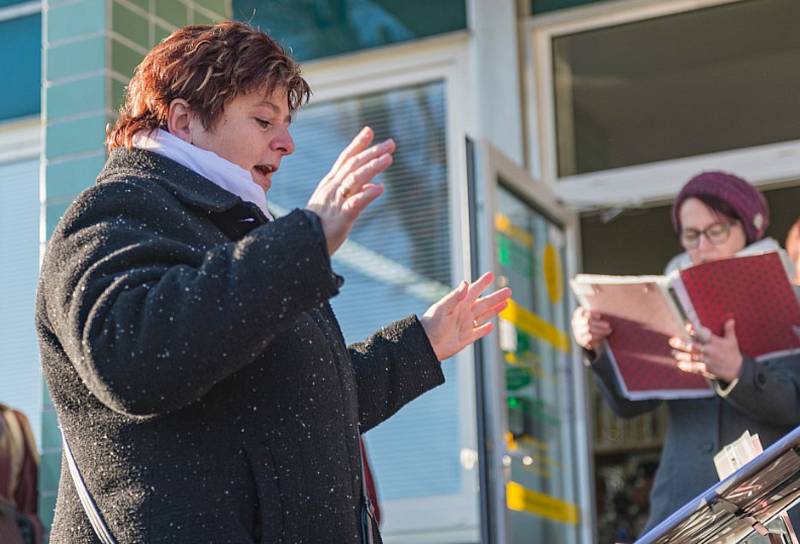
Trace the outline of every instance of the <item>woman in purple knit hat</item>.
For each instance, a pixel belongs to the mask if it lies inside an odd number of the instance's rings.
[[[615,379],[609,358],[603,349],[603,339],[614,332],[602,316],[579,306],[573,315],[572,328],[575,339],[589,354],[598,384],[612,410],[620,417],[631,418],[655,409],[665,401],[669,411],[669,424],[658,470],[650,498],[651,506],[646,532],[719,479],[712,458],[721,448],[737,439],[746,430],[759,435],[764,448],[773,443],[800,423],[800,356],[792,355],[758,362],[738,348],[735,320],[726,322],[722,335],[696,334],[692,343],[671,340],[678,366],[685,371],[711,378],[716,393],[713,397],[697,399],[631,401],[623,396]],[[769,222],[769,210],[763,195],[746,181],[732,174],[714,171],[702,173],[694,177],[682,188],[672,206],[672,225],[685,252],[672,259],[667,266],[666,272],[701,263],[732,257],[746,248],[754,251],[780,249],[776,241],[763,237]],[[796,528],[798,520],[792,515]]]

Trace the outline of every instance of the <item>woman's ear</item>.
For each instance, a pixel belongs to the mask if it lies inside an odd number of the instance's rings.
[[[193,114],[187,101],[182,99],[174,99],[169,105],[167,121],[167,127],[169,132],[173,135],[191,144],[193,139],[192,136]]]

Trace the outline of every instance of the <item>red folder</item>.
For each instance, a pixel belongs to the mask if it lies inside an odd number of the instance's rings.
[[[600,313],[611,325],[613,332],[607,339],[606,347],[623,395],[633,400],[640,400],[656,398],[693,398],[711,396],[713,392],[707,380],[701,376],[685,372],[678,369],[668,342],[670,337],[677,336],[688,339],[683,319],[670,294],[666,278],[657,276],[624,277],[580,275],[573,282],[573,289],[584,307]]]
[[[609,276],[579,275],[572,281],[572,288],[582,305],[598,312],[610,322],[613,332],[607,339],[607,346],[623,395],[634,400],[657,398],[684,398],[708,396],[714,393],[703,377],[678,370],[667,341],[672,336],[685,336],[685,325],[687,321],[721,336],[727,319],[735,318],[735,331],[741,352],[759,360],[800,351],[800,305],[779,253],[775,250],[753,255],[744,255],[689,267],[668,276]]]
[[[759,359],[800,350],[800,337],[797,332],[800,325],[800,306],[793,288],[789,282],[780,256],[776,251],[757,255],[744,256],[701,264],[679,271],[680,282],[675,282],[675,290],[690,320],[697,325],[701,324],[717,335],[722,335],[724,323],[731,318],[735,318],[735,332],[741,353]]]

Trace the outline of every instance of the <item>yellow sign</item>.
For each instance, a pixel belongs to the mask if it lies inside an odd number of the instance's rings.
[[[543,269],[548,295],[552,304],[556,304],[561,301],[563,294],[563,279],[561,262],[559,253],[552,244],[548,243],[544,248],[543,265]]]
[[[577,525],[579,521],[579,511],[577,505],[562,500],[533,490],[528,489],[513,481],[506,484],[506,497],[508,509],[529,513],[562,523]]]
[[[497,213],[495,216],[495,227],[498,231],[503,233],[524,247],[529,249],[533,247],[534,243],[533,235],[525,229],[514,225],[510,218],[503,214]]]
[[[551,344],[557,349],[564,352],[568,352],[570,347],[568,335],[563,331],[534,313],[519,305],[512,299],[510,299],[508,305],[499,315],[499,317],[513,324],[515,327],[524,332]]]

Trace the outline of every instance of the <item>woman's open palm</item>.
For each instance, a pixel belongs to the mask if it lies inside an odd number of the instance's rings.
[[[430,307],[421,318],[421,322],[438,359],[442,361],[454,355],[470,344],[493,331],[493,323],[489,321],[507,306],[512,289],[505,287],[481,298],[481,294],[493,281],[493,274],[489,271],[472,283],[463,280],[459,286]]]

